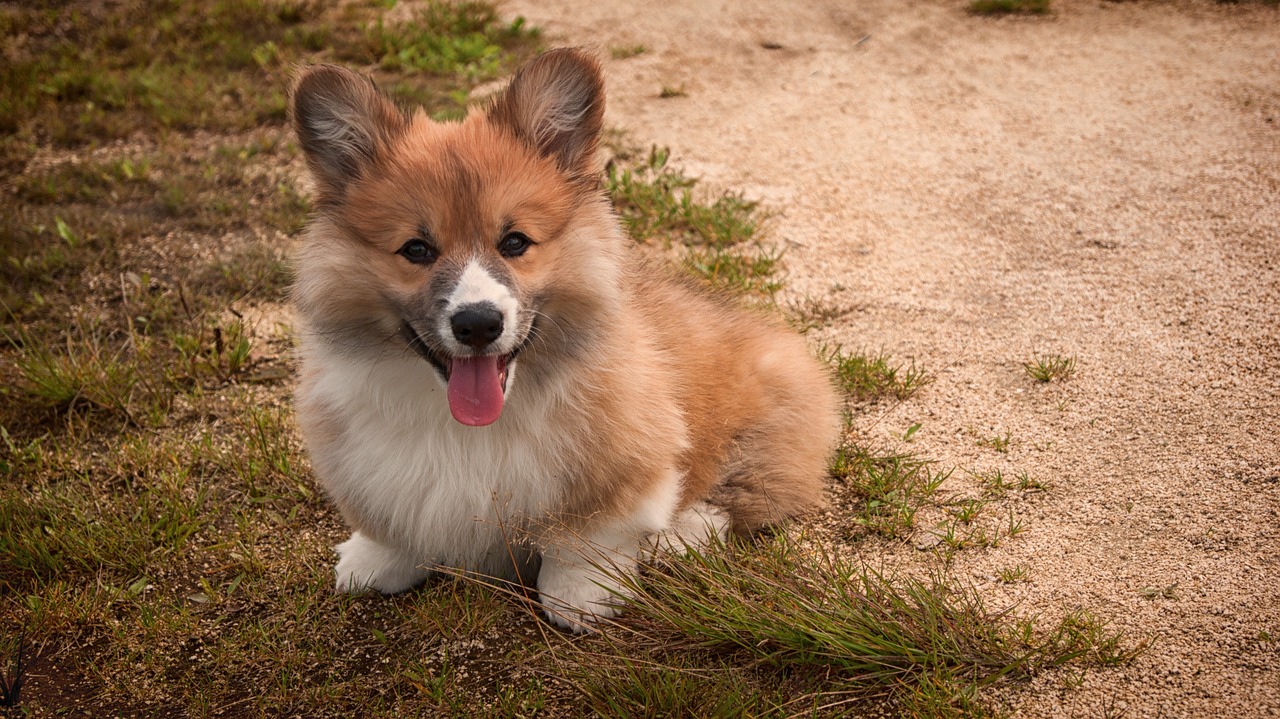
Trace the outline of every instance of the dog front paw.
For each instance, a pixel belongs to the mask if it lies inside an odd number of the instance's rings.
[[[415,557],[372,540],[356,531],[350,539],[335,547],[340,559],[335,568],[335,588],[338,593],[360,594],[372,589],[385,594],[393,594],[412,588],[425,580],[429,573]]]
[[[625,588],[619,580],[602,572],[598,568],[573,564],[547,567],[545,563],[538,581],[539,594],[545,616],[554,625],[577,634],[592,632],[598,622],[618,615],[625,596]]]

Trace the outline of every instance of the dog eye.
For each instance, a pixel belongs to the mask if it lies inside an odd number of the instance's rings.
[[[422,239],[414,239],[405,243],[397,253],[411,262],[418,264],[429,264],[435,261],[438,257],[438,251]]]
[[[522,233],[518,232],[510,232],[504,236],[498,245],[498,249],[501,254],[506,257],[517,257],[523,254],[533,244],[532,240]]]

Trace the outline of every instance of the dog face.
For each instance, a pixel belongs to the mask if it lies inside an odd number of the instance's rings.
[[[445,385],[452,417],[465,425],[482,426],[498,420],[520,356],[591,282],[591,262],[572,256],[599,251],[584,247],[597,233],[583,231],[584,224],[600,223],[601,209],[593,156],[603,112],[602,82],[597,64],[581,52],[549,52],[527,65],[490,107],[456,124],[435,123],[421,113],[408,117],[364,79],[336,66],[314,66],[302,72],[293,94],[293,122],[317,185],[319,218],[301,255],[296,295],[300,306],[321,331],[353,345],[396,342],[422,356]]]

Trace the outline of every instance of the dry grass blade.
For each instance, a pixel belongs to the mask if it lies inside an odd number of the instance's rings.
[[[756,663],[822,678],[823,691],[860,691],[901,694],[944,676],[954,686],[980,688],[1001,679],[1026,677],[1046,668],[1085,657],[1131,656],[1114,648],[1126,645],[1120,636],[1089,620],[1074,616],[1044,633],[1007,611],[991,611],[973,589],[953,578],[936,575],[926,579],[885,575],[874,569],[781,538],[756,546],[717,546],[667,559],[642,578],[625,579],[627,612],[618,624],[651,641],[661,636],[661,643],[727,653],[739,662]]]

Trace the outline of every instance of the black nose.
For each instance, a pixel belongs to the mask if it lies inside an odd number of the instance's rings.
[[[465,306],[451,317],[452,332],[457,341],[478,350],[483,348],[497,339],[503,332],[503,316],[494,306],[486,304]]]

